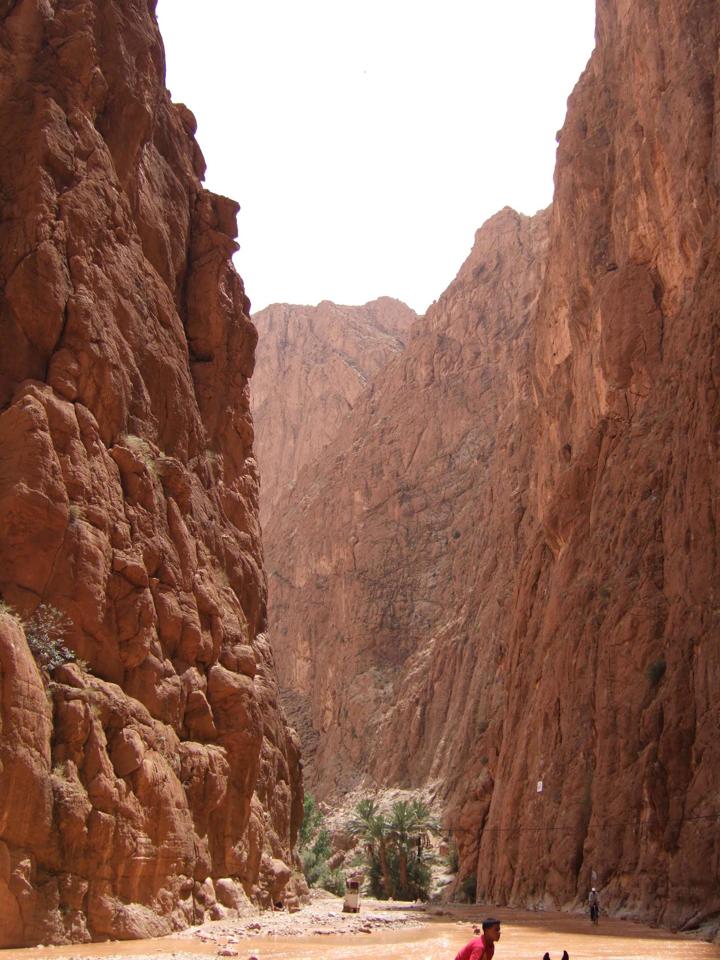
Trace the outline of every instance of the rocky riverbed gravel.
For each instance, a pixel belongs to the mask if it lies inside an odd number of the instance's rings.
[[[218,944],[218,956],[247,956],[248,948],[254,938],[293,936],[297,937],[366,934],[378,931],[422,926],[427,920],[427,913],[422,905],[393,906],[375,901],[365,901],[359,914],[342,914],[342,899],[329,896],[316,899],[301,911],[293,913],[283,911],[267,912],[233,920],[212,921],[190,929],[178,936],[207,944]]]

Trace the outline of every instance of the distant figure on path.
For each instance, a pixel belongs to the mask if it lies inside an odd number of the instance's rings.
[[[494,954],[495,944],[501,937],[500,920],[489,918],[482,922],[483,936],[474,938],[456,954],[455,960],[491,960]]]
[[[592,887],[588,898],[590,914],[590,918],[593,923],[597,925],[599,920],[600,904],[598,894],[595,887]]]

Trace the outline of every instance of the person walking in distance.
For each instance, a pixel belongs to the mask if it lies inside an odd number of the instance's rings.
[[[590,915],[591,922],[596,925],[598,924],[600,908],[599,897],[595,887],[592,887],[588,898]]]
[[[494,954],[495,944],[501,937],[500,921],[490,917],[482,922],[482,936],[474,938],[467,943],[456,955],[455,960],[491,960]]]

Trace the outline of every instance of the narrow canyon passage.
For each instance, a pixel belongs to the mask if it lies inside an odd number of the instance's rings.
[[[457,178],[460,126],[480,130],[490,155],[505,138],[477,112],[505,86],[478,82],[440,98],[440,124],[377,24],[393,70],[377,89],[393,107],[390,130],[359,138],[352,111],[375,114],[362,97],[317,115],[342,70],[338,44],[372,62],[347,16],[321,24],[330,58],[275,157],[250,123],[250,101],[271,116],[264,69],[245,92],[235,78],[215,98],[238,149],[222,151],[237,166],[243,210],[258,199],[241,166],[247,154],[263,155],[268,184],[280,187],[306,158],[329,175],[315,191],[298,179],[307,208],[288,206],[272,236],[311,251],[337,302],[257,304],[255,276],[240,277],[234,258],[253,243],[237,201],[206,184],[206,122],[170,93],[156,0],[0,0],[0,768],[0,944],[6,957],[227,956],[243,960],[419,957],[452,960],[486,909],[508,922],[496,957],[720,957],[720,2],[716,0],[596,0],[595,48],[569,99],[562,128],[547,135],[556,163],[552,204],[483,209],[479,165],[455,205],[480,225],[424,314],[382,287],[363,305],[343,306],[330,264],[313,246],[310,227],[321,229],[356,276],[368,274],[399,206],[394,192],[369,220],[373,232],[354,258],[344,240],[361,225],[346,161],[366,147],[382,186],[400,140],[410,144],[406,176],[433,142],[452,162],[419,189],[403,219],[446,241],[432,203],[449,208],[448,182]],[[276,80],[284,63],[276,42],[290,22],[281,16],[261,56]],[[302,53],[294,74],[314,71],[306,16],[291,44]],[[528,96],[540,79],[514,51],[507,64]],[[335,895],[386,897],[345,919]],[[596,887],[605,916],[598,931],[580,913]],[[191,20],[216,19],[215,34],[231,34],[215,0]],[[418,57],[419,79],[443,74],[433,53]],[[322,225],[317,209],[330,197],[343,229]],[[200,43],[191,37],[188,77],[200,85]],[[423,123],[416,143],[405,136],[412,102]],[[393,239],[391,265],[409,261],[409,245]],[[233,38],[241,62],[252,46],[242,25]],[[417,3],[396,46],[412,47]],[[280,279],[292,266],[273,257],[267,268]],[[331,129],[333,149],[320,150],[316,131]],[[460,33],[445,5],[438,19]],[[671,934],[690,930],[715,946]],[[371,83],[357,62],[356,89]]]

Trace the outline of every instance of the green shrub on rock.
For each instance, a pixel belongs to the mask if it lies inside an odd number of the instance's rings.
[[[41,667],[49,672],[66,663],[79,661],[76,654],[65,645],[64,639],[72,624],[58,609],[49,604],[41,603],[23,626],[28,645],[36,661]]]

